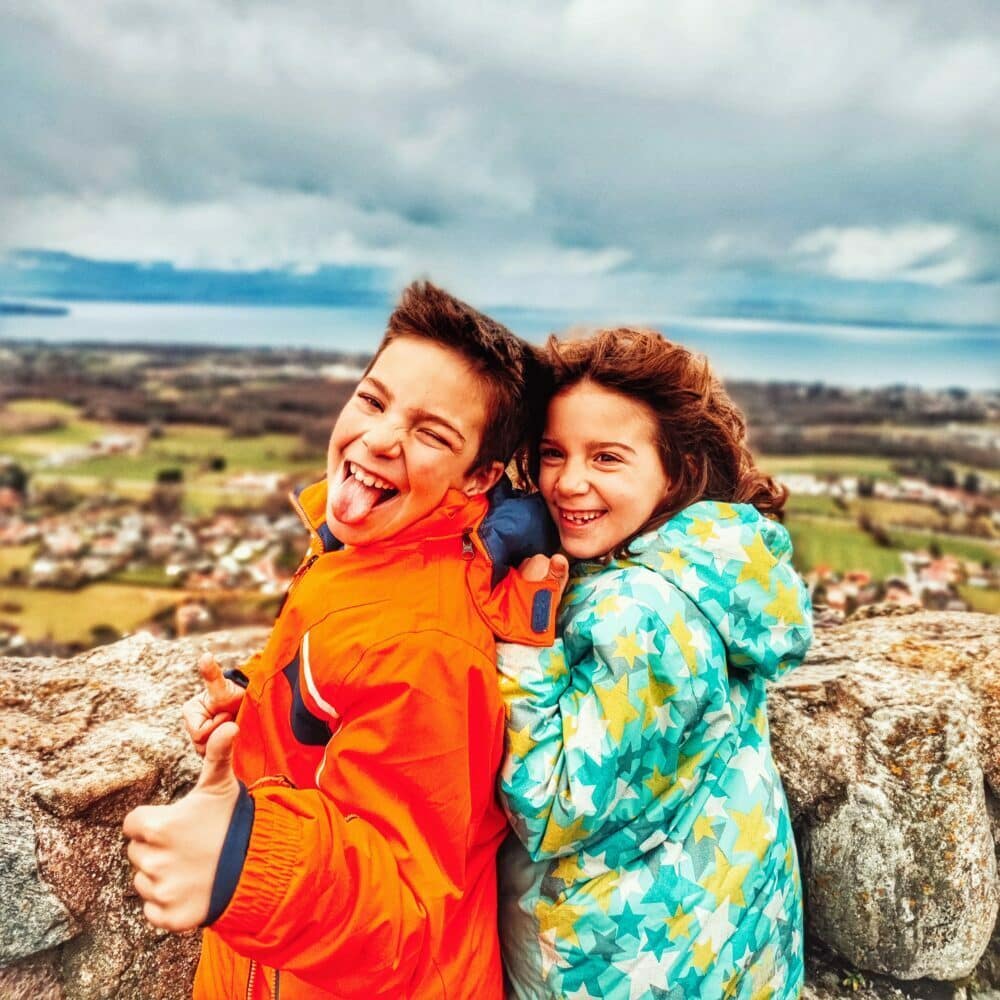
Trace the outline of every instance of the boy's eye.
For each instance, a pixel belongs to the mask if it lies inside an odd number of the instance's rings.
[[[544,461],[547,460],[557,460],[562,456],[558,449],[550,446],[546,446],[539,449],[539,458]]]
[[[449,447],[449,442],[442,436],[434,431],[427,428],[422,428],[420,432],[425,438],[430,440],[434,443],[442,446]]]
[[[600,453],[594,457],[599,464],[615,464],[621,461],[620,457],[611,453]]]

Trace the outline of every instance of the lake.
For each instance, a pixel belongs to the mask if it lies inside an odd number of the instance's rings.
[[[723,317],[635,317],[499,308],[491,312],[519,334],[539,343],[550,333],[587,325],[632,322],[657,327],[669,337],[706,354],[724,379],[817,381],[854,387],[904,383],[932,388],[956,386],[979,389],[1000,388],[1000,328],[922,328],[777,321]],[[0,315],[0,342],[27,339],[56,343],[100,342],[105,343],[199,344],[223,347],[295,347],[350,352],[370,352],[378,344],[388,313],[372,307],[287,307],[67,302],[67,316]]]

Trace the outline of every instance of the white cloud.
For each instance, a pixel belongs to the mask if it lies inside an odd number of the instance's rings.
[[[969,248],[963,244],[961,231],[957,226],[937,224],[910,224],[886,228],[854,226],[848,227],[824,227],[801,236],[791,247],[792,254],[802,265],[838,278],[867,281],[910,281],[924,284],[944,285],[967,279],[975,273],[976,267]]]
[[[176,205],[139,196],[89,198],[50,196],[19,202],[6,212],[8,225],[0,239],[0,249],[20,246],[63,251],[102,260],[170,261],[179,267],[248,270],[286,267],[305,272],[324,263],[394,266],[402,259],[398,250],[365,244],[356,234],[366,226],[378,225],[378,219],[362,218],[353,206],[326,197],[247,190],[223,200],[192,202]]]
[[[344,6],[313,0],[287,5],[245,0],[11,0],[0,17],[0,246],[48,247],[100,258],[166,259],[185,266],[238,267],[287,266],[306,273],[326,263],[370,263],[453,282],[475,301],[587,307],[655,316],[708,293],[713,273],[801,268],[835,278],[912,280],[939,289],[1000,272],[1000,40],[994,0],[954,0],[945,19],[931,0],[826,0],[656,0],[450,3],[446,0]],[[700,268],[697,296],[685,287]]]

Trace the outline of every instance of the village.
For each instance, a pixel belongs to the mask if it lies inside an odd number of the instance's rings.
[[[179,485],[159,483],[146,503],[135,503],[112,493],[87,497],[68,510],[53,511],[51,491],[34,491],[12,471],[19,467],[0,458],[0,549],[25,553],[25,559],[8,564],[0,580],[8,595],[0,606],[0,648],[8,652],[73,652],[80,644],[24,635],[18,624],[12,590],[85,594],[88,586],[102,581],[161,589],[165,606],[141,626],[142,630],[169,637],[205,631],[236,622],[266,623],[272,616],[306,546],[306,530],[285,496],[294,483],[279,473],[238,473],[225,480],[225,487],[257,500],[245,508],[226,507],[201,515],[184,514],[177,502]],[[938,531],[924,547],[899,551],[901,571],[881,576],[864,566],[834,568],[819,559],[800,567],[810,587],[819,622],[838,622],[864,606],[879,603],[943,610],[966,610],[970,606],[961,591],[1000,591],[1000,560],[969,558],[941,550]],[[866,496],[912,511],[917,504],[938,515],[941,522],[981,536],[987,544],[1000,535],[1000,502],[991,479],[976,493],[934,485],[911,477],[871,482],[859,477],[789,473],[781,478],[791,491],[793,519],[797,504],[815,504],[817,497],[842,509]],[[134,435],[112,435],[87,445],[90,455],[137,447]],[[860,518],[860,530],[869,532],[877,544],[891,545],[883,529]],[[92,644],[119,638],[111,623],[91,635]],[[800,532],[821,531],[824,518],[800,523]]]

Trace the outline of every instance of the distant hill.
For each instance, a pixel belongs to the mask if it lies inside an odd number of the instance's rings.
[[[51,316],[63,316],[68,315],[70,310],[64,306],[45,305],[23,302],[16,302],[0,300],[0,315],[28,315]]]

